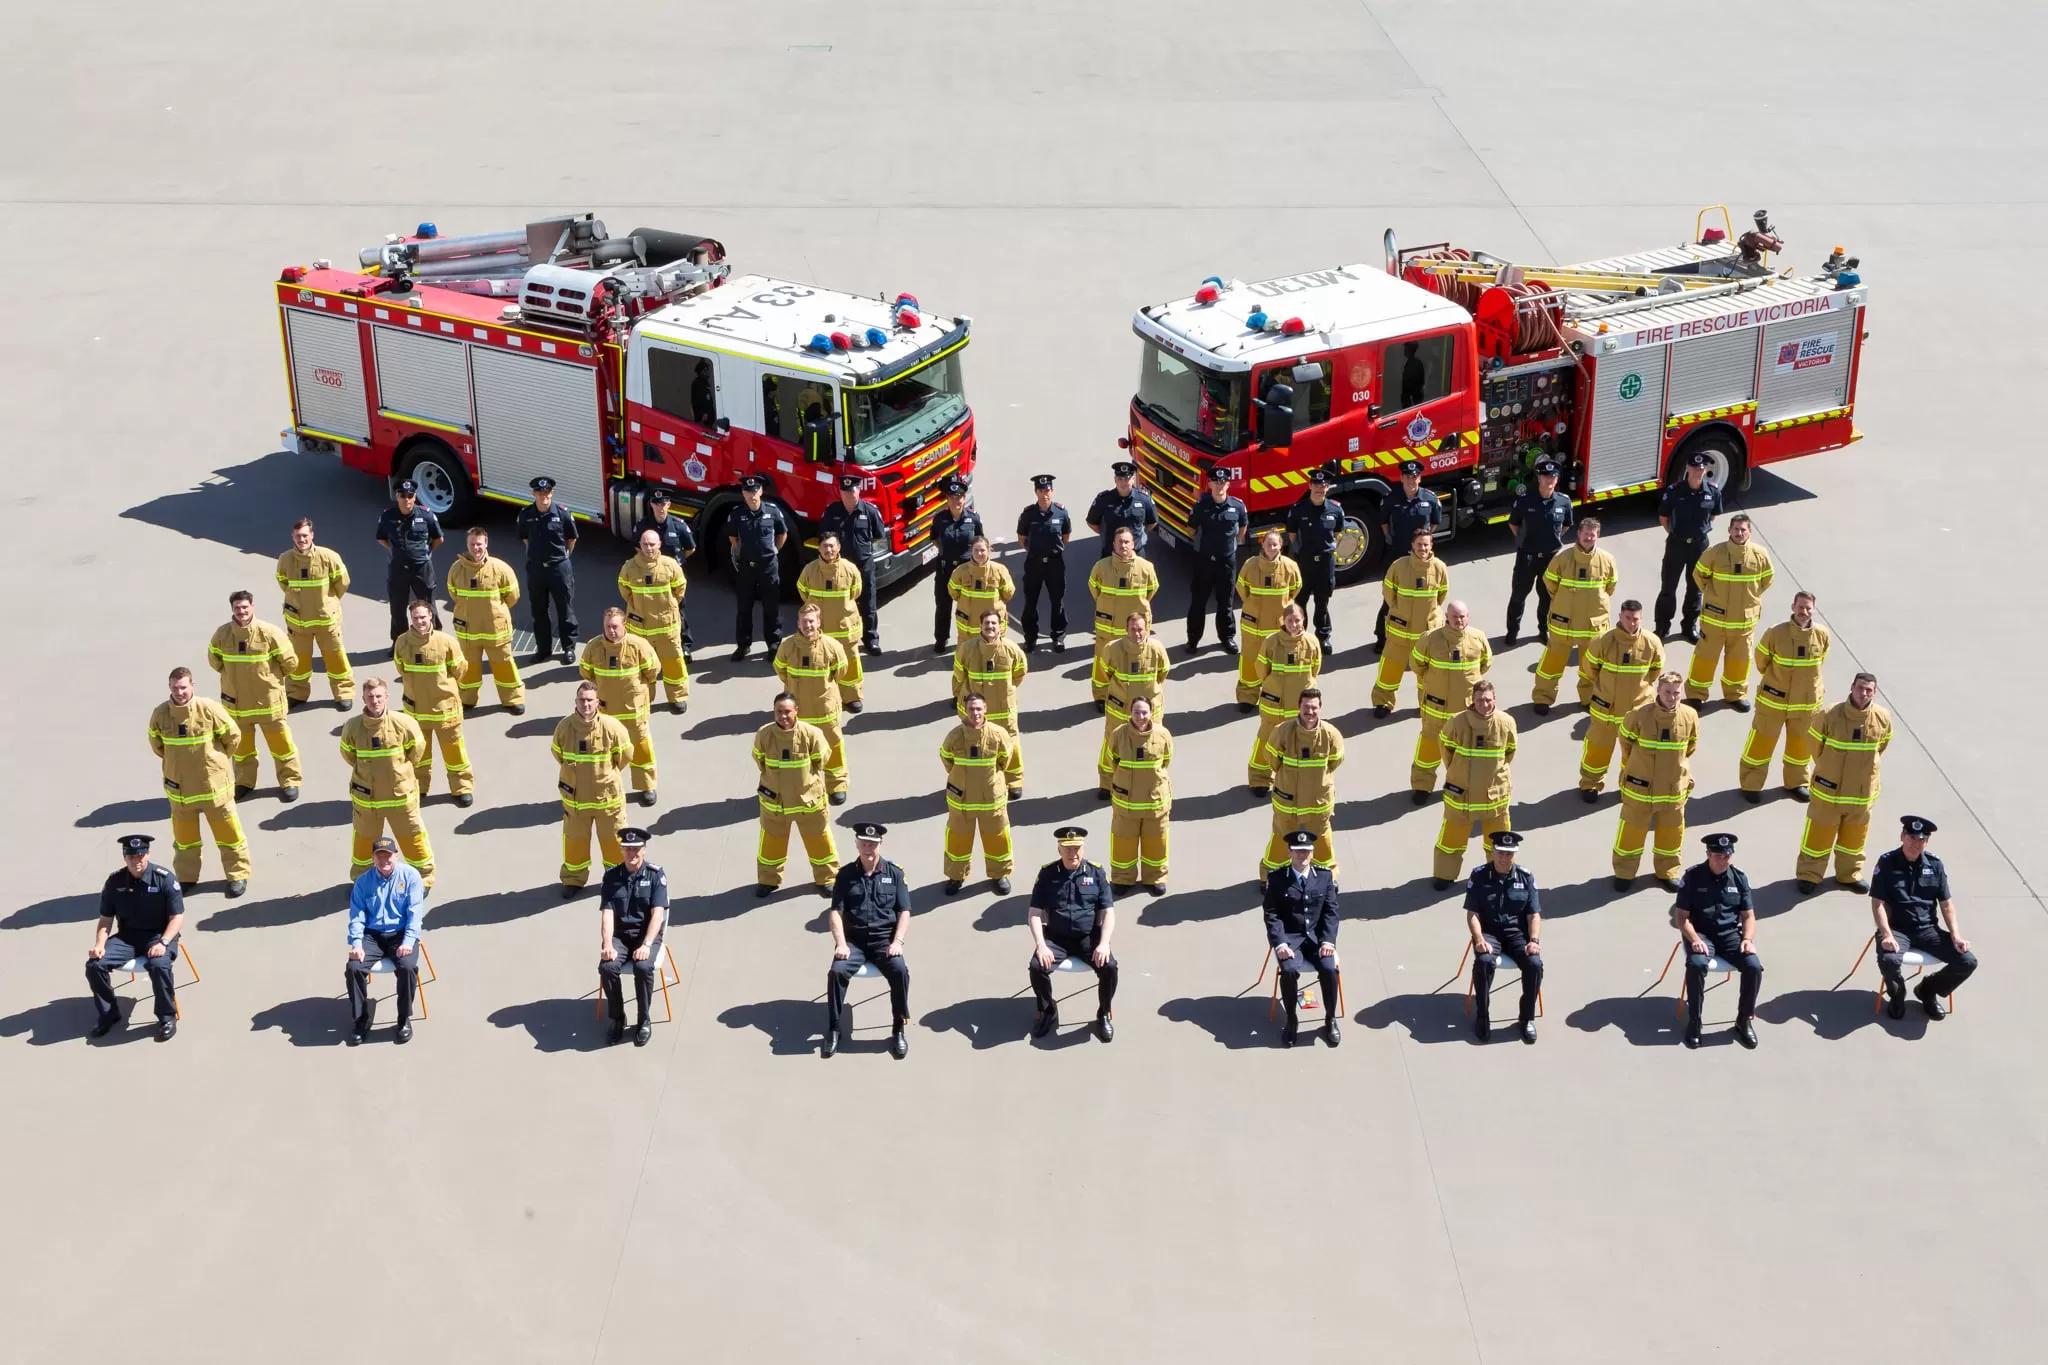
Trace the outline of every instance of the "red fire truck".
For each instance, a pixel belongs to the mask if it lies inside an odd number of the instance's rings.
[[[1213,464],[1240,471],[1231,489],[1251,510],[1255,527],[1280,524],[1316,467],[1329,469],[1349,523],[1337,549],[1340,572],[1355,578],[1384,560],[1378,505],[1398,484],[1398,464],[1415,458],[1444,505],[1438,535],[1505,520],[1535,461],[1554,458],[1565,471],[1561,484],[1582,505],[1660,487],[1693,451],[1705,451],[1723,487],[1742,488],[1756,466],[1843,446],[1858,438],[1851,421],[1867,299],[1855,262],[1838,247],[1814,275],[1771,264],[1782,244],[1763,211],[1740,237],[1720,205],[1721,227],[1699,217],[1688,242],[1569,267],[1532,267],[1444,244],[1402,250],[1388,231],[1383,265],[1355,264],[1247,284],[1211,276],[1191,297],[1140,309],[1133,322],[1145,350],[1126,437],[1171,537],[1186,542],[1187,517]]]
[[[440,237],[432,223],[360,252],[357,271],[318,262],[284,269],[276,288],[293,415],[286,448],[331,456],[390,482],[413,478],[423,503],[447,521],[466,522],[478,498],[525,504],[534,475],[554,477],[557,499],[578,518],[629,533],[654,485],[666,486],[703,546],[723,549],[723,518],[739,502],[738,479],[757,473],[794,525],[786,582],[844,472],[861,474],[891,533],[870,571],[885,585],[936,557],[928,531],[945,477],[972,472],[976,439],[960,376],[970,319],[929,316],[909,294],[879,300],[755,275],[732,276],[716,240],[646,228],[616,239],[587,214],[471,237]]]

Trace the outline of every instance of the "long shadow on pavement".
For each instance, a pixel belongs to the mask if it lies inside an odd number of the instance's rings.
[[[167,803],[161,796],[149,798],[112,802],[79,817],[74,826],[81,828],[98,828],[146,823],[167,818]]]
[[[848,718],[845,727],[849,737],[872,733],[907,730],[955,716],[955,707],[949,696],[903,709],[879,712],[870,710]]]
[[[1369,828],[1390,823],[1416,808],[1408,789],[1397,789],[1373,798],[1339,803],[1333,814],[1333,829],[1347,831]]]
[[[691,726],[683,737],[690,740],[702,740],[720,738],[734,738],[753,735],[768,720],[765,715],[755,712],[743,712],[706,718]]]
[[[993,997],[960,1001],[927,1013],[918,1021],[921,1027],[936,1033],[954,1032],[966,1037],[976,1051],[1023,1041],[1028,1038],[1034,1015],[1033,1005],[1021,993],[1008,997]]]
[[[1100,808],[1104,815],[1108,815],[1108,803],[1100,800],[1094,786],[1052,796],[1028,797],[1009,803],[1009,814],[1013,827],[1033,826],[1073,820]]]
[[[215,911],[195,927],[211,932],[250,928],[273,928],[308,922],[330,914],[346,915],[351,889],[344,883],[323,890],[246,905],[231,904]]]
[[[749,822],[757,818],[759,811],[758,797],[751,795],[728,798],[719,801],[675,806],[660,815],[648,826],[650,833],[660,835],[685,830],[714,830]],[[550,810],[559,816],[559,803],[549,803]],[[793,834],[792,841],[800,844],[800,837]]]
[[[1025,927],[1029,895],[1011,895],[995,900],[985,908],[973,926],[976,930],[986,932],[1002,932]]]
[[[486,894],[438,904],[429,902],[423,929],[428,932],[449,928],[492,926],[526,918],[563,903],[557,884],[551,883],[541,887]]]
[[[532,1039],[535,1050],[546,1053],[599,1051],[606,1048],[607,1023],[588,996],[574,999],[552,998],[501,1008],[488,1016],[488,1021],[500,1029],[524,1028]]]
[[[95,1008],[91,996],[59,998],[0,1019],[0,1038],[26,1037],[30,1046],[47,1046],[86,1039],[96,1020]],[[99,1042],[127,1039],[128,1033],[118,1030]]]
[[[835,822],[843,826],[859,822],[876,822],[891,826],[943,815],[946,809],[943,797],[938,790],[895,798],[851,804],[835,817]],[[792,848],[800,844],[800,838],[792,833]],[[754,818],[755,807],[744,818]],[[752,805],[756,798],[748,797],[743,799]]]
[[[350,825],[353,815],[351,802],[347,800],[305,802],[288,806],[257,822],[259,827],[265,830],[336,828]]]
[[[1538,884],[1543,916],[1546,920],[1571,917],[1611,903],[1630,893],[1615,893],[1610,875],[1598,875],[1579,882],[1553,888]]]
[[[457,823],[454,832],[460,835],[477,834],[491,831],[541,828],[560,819],[563,808],[558,800],[487,807],[476,811]]]
[[[772,1054],[778,1056],[801,1056],[815,1053],[822,1037],[822,1007],[818,1001],[782,999],[734,1006],[718,1015],[718,1021],[732,1029],[756,1028],[767,1036]]]
[[[1248,913],[1256,920],[1261,903],[1260,895],[1247,882],[1170,894],[1141,907],[1136,922],[1147,927],[1169,927],[1189,923],[1219,920]]]
[[[334,996],[313,996],[280,1003],[257,1013],[251,1019],[251,1031],[280,1030],[294,1046],[306,1047],[340,1046],[354,1026],[346,998]],[[388,1024],[394,1016],[390,1004],[385,1001],[380,1010],[380,1020]],[[341,965],[337,960],[336,973],[341,975]]]
[[[1267,1021],[1269,1001],[1265,993],[1254,991],[1247,994],[1174,999],[1161,1006],[1158,1014],[1172,1022],[1192,1024],[1208,1032],[1215,1041],[1232,1050],[1276,1046],[1280,1024],[1279,1020]]]
[[[1615,819],[1613,809],[1620,799],[1616,793],[1602,793],[1599,802],[1589,803],[1585,801],[1579,788],[1575,786],[1551,794],[1536,802],[1515,804],[1511,809],[1511,820],[1516,831],[1525,833],[1553,827],[1584,818],[1603,818],[1610,821]]]
[[[1169,711],[1165,722],[1167,730],[1177,738],[1214,729],[1235,721],[1240,715],[1235,702],[1231,701],[1194,711]],[[1248,721],[1247,728],[1252,728]]]
[[[1931,1021],[1917,1003],[1910,1003],[1906,1017],[1895,1021],[1873,1006],[1874,991],[1851,988],[1796,990],[1759,1003],[1756,1017],[1767,1023],[1778,1025],[1796,1021],[1807,1023],[1818,1037],[1832,1041],[1842,1039],[1862,1028],[1874,1026],[1900,1040],[1918,1040],[1926,1035]]]
[[[753,907],[765,903],[750,885],[708,895],[674,898],[670,904],[667,923],[673,926],[685,926],[726,921],[740,917]],[[809,888],[801,886],[796,889],[802,893]]]
[[[49,899],[18,909],[0,921],[0,929],[25,929],[50,925],[88,922],[96,919],[100,902],[98,894],[82,894]]]
[[[1676,1008],[1675,993],[1660,993],[1615,997],[1590,1002],[1573,1011],[1565,1020],[1567,1027],[1587,1032],[1598,1032],[1611,1027],[1619,1030],[1628,1043],[1637,1046],[1671,1046],[1681,1043],[1683,1020]]]
[[[1091,702],[1079,702],[1051,710],[1028,713],[1029,724],[1024,727],[1024,735],[1052,733],[1087,724],[1102,725],[1102,716]]]
[[[1473,1042],[1465,1013],[1462,991],[1441,991],[1409,994],[1384,998],[1362,1009],[1355,1017],[1362,1026],[1377,1030],[1398,1025],[1406,1029],[1414,1041],[1421,1043]]]
[[[1177,825],[1215,819],[1237,817],[1249,812],[1257,812],[1262,816],[1270,807],[1270,797],[1255,795],[1242,785],[1195,797],[1176,796],[1172,812],[1172,820]]]
[[[1456,883],[1449,889],[1440,892],[1434,889],[1432,876],[1422,876],[1392,888],[1367,891],[1339,892],[1340,916],[1345,919],[1385,920],[1442,903],[1454,909],[1461,904],[1462,891]]]

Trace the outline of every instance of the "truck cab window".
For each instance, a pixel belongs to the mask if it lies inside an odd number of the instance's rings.
[[[647,354],[650,403],[656,410],[703,427],[711,427],[718,417],[714,369],[710,359],[654,346]]]
[[[1445,334],[1391,342],[1382,353],[1382,412],[1392,413],[1423,405],[1445,397],[1453,391],[1455,343],[1453,334]]]
[[[1320,379],[1296,379],[1292,365],[1281,366],[1261,373],[1257,381],[1257,388],[1262,400],[1268,398],[1273,384],[1286,384],[1292,388],[1293,431],[1299,433],[1326,421],[1330,418],[1332,385],[1330,361],[1322,362],[1323,374]]]

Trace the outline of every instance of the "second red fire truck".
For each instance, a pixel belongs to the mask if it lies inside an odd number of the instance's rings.
[[[928,314],[914,296],[866,297],[728,270],[723,246],[712,239],[646,228],[616,239],[587,214],[471,237],[441,237],[432,223],[359,253],[356,270],[321,262],[285,268],[275,288],[294,414],[287,447],[330,456],[388,481],[411,477],[425,505],[449,522],[466,522],[478,498],[526,504],[531,477],[552,476],[558,500],[576,516],[625,535],[642,514],[648,489],[666,487],[715,565],[723,560],[723,519],[739,501],[738,479],[759,474],[794,525],[785,582],[845,472],[862,476],[890,531],[871,572],[885,585],[936,557],[928,529],[946,477],[973,471],[976,430],[962,387],[961,353],[969,340],[969,319]]]
[[[1688,242],[1568,267],[1536,267],[1442,244],[1402,250],[1388,231],[1384,263],[1347,265],[1251,283],[1212,277],[1187,298],[1139,309],[1133,325],[1145,348],[1126,438],[1171,537],[1182,541],[1207,468],[1220,463],[1242,472],[1230,490],[1247,503],[1255,527],[1278,525],[1306,489],[1308,471],[1326,467],[1349,520],[1337,551],[1340,573],[1356,578],[1384,560],[1377,506],[1398,484],[1398,465],[1416,458],[1444,507],[1439,536],[1504,519],[1536,460],[1552,458],[1566,471],[1561,486],[1583,505],[1659,487],[1694,450],[1706,452],[1723,487],[1742,488],[1756,466],[1846,445],[1857,438],[1852,422],[1867,295],[1854,261],[1838,247],[1817,272],[1801,275],[1771,262],[1783,245],[1764,212],[1738,237],[1723,207],[1718,228],[1702,213]]]

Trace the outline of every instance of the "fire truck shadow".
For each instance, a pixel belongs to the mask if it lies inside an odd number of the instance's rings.
[[[1753,470],[1748,488],[1733,493],[1726,499],[1730,510],[1750,510],[1812,500],[1816,494],[1791,482],[1770,468]]]
[[[358,595],[381,596],[382,569],[388,557],[374,539],[374,527],[385,505],[380,483],[346,468],[337,460],[308,458],[278,450],[242,463],[221,468],[191,489],[165,495],[121,512],[121,516],[272,560],[290,545],[289,526],[294,519],[317,510],[319,541],[340,553],[350,566]]]

